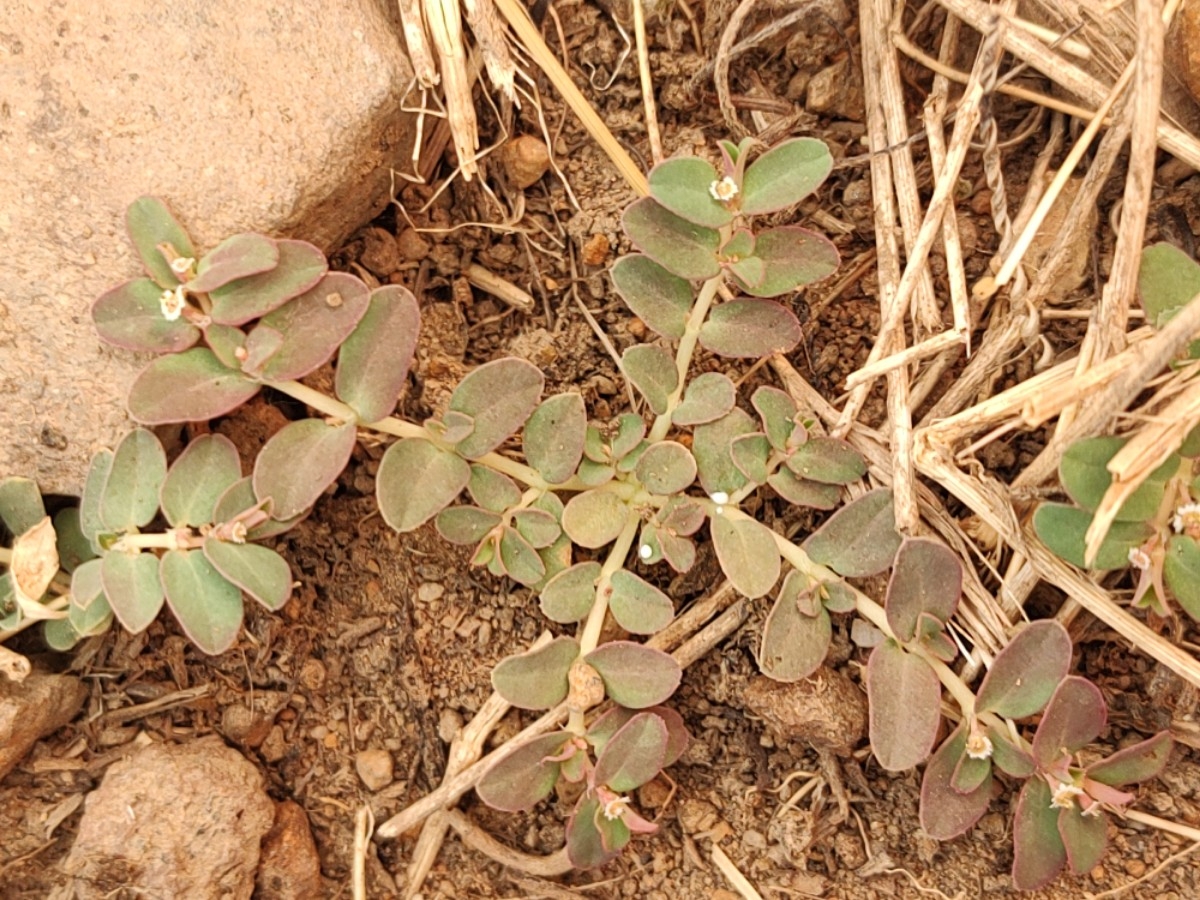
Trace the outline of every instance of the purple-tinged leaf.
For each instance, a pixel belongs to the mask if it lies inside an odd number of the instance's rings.
[[[471,416],[474,420],[474,431],[457,444],[457,452],[468,459],[476,459],[493,450],[524,425],[538,403],[544,384],[544,377],[539,369],[527,361],[515,358],[501,358],[480,366],[466,376],[452,394],[449,404],[449,410]]]
[[[308,291],[315,286],[329,270],[325,256],[317,247],[304,241],[283,239],[275,241],[279,253],[277,265],[273,269],[229,282],[211,291],[208,296],[212,302],[211,316],[214,322],[224,325],[239,326],[270,313],[292,299]]]
[[[160,574],[167,602],[183,630],[196,646],[206,654],[215,655],[226,651],[236,639],[243,617],[242,592],[217,572],[200,550],[168,550],[160,560]]]
[[[199,260],[195,277],[187,283],[187,289],[194,293],[206,293],[240,279],[270,271],[279,263],[280,253],[275,241],[263,235],[255,233],[242,233],[228,237]]]
[[[198,527],[212,522],[217,502],[225,491],[242,477],[240,459],[236,447],[227,437],[217,434],[204,434],[193,439],[170,467],[160,493],[161,508],[171,527]]]
[[[871,748],[884,770],[896,772],[910,769],[928,758],[936,740],[941,714],[940,684],[935,673],[923,659],[907,652],[894,641],[888,640],[876,647],[869,657],[867,672]]]
[[[943,624],[949,621],[958,603],[962,585],[962,567],[957,555],[940,542],[925,538],[905,538],[896,554],[886,596],[885,605],[889,626],[903,643],[911,642],[916,636],[918,618],[921,613],[927,613]]]
[[[406,288],[398,285],[387,285],[371,292],[367,311],[339,349],[335,380],[335,391],[338,398],[354,409],[363,423],[375,422],[391,414],[395,407],[397,398],[405,384],[417,343],[421,318],[416,299]]]
[[[257,457],[252,478],[255,495],[261,499],[272,498],[271,517],[284,521],[310,509],[330,485],[334,483],[347,464],[356,442],[356,428],[350,423],[334,427],[319,419],[305,419],[287,424],[268,440]]]
[[[596,597],[596,584],[601,572],[601,566],[598,562],[588,561],[571,566],[551,578],[542,589],[539,600],[542,611],[551,620],[561,624],[573,624],[585,618],[593,607]]]
[[[766,595],[774,586],[780,575],[781,559],[773,531],[755,520],[747,518],[732,519],[721,514],[712,516],[710,527],[714,548],[722,570],[736,589],[750,600]]]
[[[879,573],[890,565],[901,543],[901,538],[895,528],[893,496],[889,489],[875,489],[863,495],[839,510],[805,541],[803,547],[812,560],[833,569],[845,577],[863,577]]]
[[[215,356],[226,368],[237,371],[242,370],[243,362],[249,355],[245,348],[247,337],[246,333],[239,328],[213,323],[209,323],[204,332],[205,340]]]
[[[456,506],[446,508],[437,514],[435,525],[439,534],[450,543],[469,546],[477,544],[495,527],[501,523],[501,515],[473,506]]]
[[[493,670],[491,679],[494,688],[504,699],[517,708],[534,710],[550,708],[562,701],[568,694],[568,672],[579,655],[579,644],[572,638],[560,636],[543,646],[504,659]]]
[[[1117,787],[1141,782],[1157,776],[1162,772],[1169,758],[1173,744],[1169,732],[1162,732],[1157,735],[1121,750],[1087,768],[1086,773],[1088,778],[1106,785]]]
[[[524,454],[528,463],[550,484],[561,484],[570,479],[582,459],[587,423],[584,401],[580,394],[572,392],[555,395],[545,400],[533,411],[525,425],[522,438]]]
[[[252,378],[261,378],[264,369],[268,363],[283,346],[285,337],[279,330],[260,324],[246,337],[240,350],[234,349],[234,359],[238,360],[241,371]]]
[[[777,211],[792,206],[816,190],[831,172],[833,161],[829,149],[822,141],[812,138],[795,138],[781,143],[758,157],[745,171],[742,183],[742,212],[747,215],[757,215]]]
[[[258,327],[272,328],[284,335],[283,345],[271,358],[263,370],[263,378],[269,381],[284,381],[298,379],[310,373],[330,360],[343,342],[349,337],[366,313],[370,302],[370,291],[359,278],[345,273],[333,272],[327,274],[313,287],[261,318]]]
[[[927,834],[936,840],[950,840],[968,831],[985,813],[990,803],[992,790],[992,777],[989,766],[985,777],[973,791],[963,793],[953,788],[952,779],[961,759],[965,758],[966,738],[966,726],[961,724],[934,753],[929,760],[922,781],[920,803],[920,824]]]
[[[818,669],[828,653],[832,635],[831,619],[823,606],[818,605],[815,616],[802,614],[797,601],[800,595],[810,589],[806,586],[807,578],[795,570],[790,570],[785,578],[777,599],[764,623],[758,663],[763,675],[781,682],[795,682],[806,678]]]
[[[146,526],[158,513],[160,492],[167,475],[167,463],[164,448],[152,431],[138,427],[124,436],[117,447],[104,485],[100,503],[100,516],[104,527],[110,532],[126,532]]]
[[[653,331],[670,340],[679,340],[684,334],[694,297],[691,285],[684,279],[671,273],[647,256],[640,254],[630,254],[617,260],[612,267],[611,274],[616,289],[631,311]]]
[[[1018,801],[1013,826],[1014,856],[1012,875],[1014,886],[1019,890],[1035,890],[1044,886],[1058,876],[1067,863],[1067,853],[1057,826],[1059,810],[1051,806],[1052,795],[1048,786],[1042,778],[1030,778],[1022,788]]]
[[[545,566],[535,548],[512,526],[503,526],[499,537],[499,558],[505,573],[519,583],[528,586],[534,585],[546,575]]]
[[[195,344],[201,336],[201,331],[184,317],[169,321],[164,315],[161,300],[163,289],[148,277],[127,282],[107,292],[97,299],[91,310],[92,319],[101,338],[111,345],[138,352],[167,353],[180,352]]]
[[[760,358],[777,352],[788,353],[797,346],[802,336],[800,324],[795,315],[777,302],[769,300],[741,298],[715,306],[700,330],[699,341],[702,346],[720,356],[735,358]]]
[[[1106,847],[1106,834],[1108,823],[1104,815],[1085,815],[1075,803],[1058,811],[1057,826],[1071,871],[1077,875],[1087,874],[1102,860]]]
[[[1034,529],[1038,537],[1053,552],[1068,562],[1085,569],[1085,534],[1092,521],[1092,515],[1077,507],[1056,503],[1042,503],[1036,511],[1033,520]],[[1090,568],[1100,570],[1124,568],[1129,565],[1129,551],[1140,546],[1153,535],[1153,530],[1146,522],[1113,522]]]
[[[657,776],[663,767],[669,741],[669,732],[663,719],[651,712],[643,712],[635,715],[614,733],[598,756],[593,781],[621,794],[634,790]]]
[[[597,824],[597,816],[602,815],[600,801],[592,794],[584,794],[580,799],[573,814],[568,821],[566,832],[566,847],[569,860],[574,867],[583,869],[598,867],[612,860],[620,850],[606,848],[604,838]]]
[[[766,482],[771,486],[780,497],[792,504],[824,510],[836,509],[842,492],[837,485],[824,484],[799,478],[786,467],[782,467],[771,473]]]
[[[521,492],[514,481],[507,476],[483,465],[473,464],[471,468],[471,475],[468,485],[468,492],[477,505],[492,512],[502,513],[520,503]]]
[[[204,543],[203,550],[205,557],[223,577],[272,612],[279,611],[292,596],[292,574],[287,562],[275,551],[261,545],[250,543],[240,544],[218,540],[210,537]]]
[[[811,438],[798,448],[786,461],[787,467],[798,477],[822,483],[837,485],[849,484],[862,478],[866,473],[866,463],[861,454],[846,442],[838,439],[818,436]]]
[[[754,259],[761,261],[762,273],[757,279],[738,278],[741,288],[752,296],[767,298],[780,296],[822,279],[836,271],[841,260],[835,245],[824,236],[800,227],[785,226],[762,231],[757,235]]]
[[[698,426],[694,429],[692,451],[697,461],[700,484],[709,496],[719,493],[733,494],[747,484],[747,478],[736,466],[731,454],[731,444],[737,437],[757,431],[756,424],[750,416],[736,406],[730,413],[710,423]]]
[[[195,251],[188,235],[160,198],[152,196],[141,196],[129,206],[126,213],[126,226],[136,250],[147,272],[163,289],[172,288],[179,284],[180,278],[171,269],[170,262],[160,249],[160,245],[170,245],[181,258],[195,258]]]
[[[694,482],[697,472],[697,464],[690,451],[683,445],[673,441],[662,441],[649,446],[639,459],[635,471],[639,480],[647,490],[654,494],[667,495],[678,493],[684,490]]]
[[[441,449],[426,439],[403,439],[390,446],[381,460],[376,479],[377,502],[382,516],[389,526],[401,533],[412,531],[447,507],[470,482],[471,466],[455,453]]]
[[[735,465],[748,480],[757,485],[765,484],[769,479],[767,464],[771,451],[770,444],[765,434],[756,432],[736,438],[730,445],[730,453]]]
[[[976,708],[979,713],[994,712],[1006,718],[1020,719],[1041,711],[1069,670],[1072,648],[1070,637],[1065,628],[1055,620],[1040,620],[1029,624],[1017,632],[1006,648],[995,658],[977,693]]]
[[[782,452],[788,449],[793,433],[797,426],[795,421],[798,410],[795,402],[787,393],[774,387],[762,386],[755,390],[750,402],[761,418],[764,430],[775,449]]]
[[[448,444],[456,444],[470,436],[476,427],[474,417],[461,412],[450,410],[445,415],[441,421],[434,419],[426,420],[425,427],[439,437],[444,442]]]
[[[252,477],[248,476],[234,483],[221,495],[217,501],[212,520],[218,523],[227,523],[254,509],[263,508],[269,513],[273,504],[269,497],[261,502],[254,494]],[[299,515],[285,520],[268,519],[264,522],[249,529],[247,539],[251,541],[259,541],[282,534],[294,527],[307,515],[307,511]]]
[[[654,634],[667,626],[674,616],[674,607],[667,595],[633,573],[620,569],[613,573],[611,580],[611,593],[609,599],[609,606],[615,620],[624,629],[634,634]]]
[[[606,490],[590,490],[576,495],[569,500],[565,506],[562,519],[562,527],[575,543],[589,549],[595,549],[610,543],[620,534],[632,512],[616,494]]]
[[[947,635],[945,631],[945,623],[928,612],[921,612],[918,616],[916,632],[916,639],[918,644],[923,647],[936,658],[944,662],[949,663],[953,661],[957,655],[957,646]]]
[[[735,407],[736,389],[731,379],[722,373],[710,372],[698,375],[687,384],[682,401],[672,413],[672,422],[678,426],[692,426],[711,422],[723,416]]]
[[[673,274],[688,280],[713,278],[721,272],[716,256],[720,243],[720,233],[714,229],[698,225],[676,215],[652,198],[648,197],[636,201],[627,208],[622,218],[623,226],[635,247]]]
[[[762,259],[754,256],[734,259],[725,263],[728,269],[735,277],[739,285],[748,291],[761,285],[764,281],[768,273],[766,265]],[[766,296],[774,296],[772,293]]]
[[[661,768],[666,768],[678,760],[686,750],[690,737],[681,715],[671,708],[660,706],[652,706],[641,712],[618,706],[614,706],[595,720],[587,730],[586,737],[597,755],[603,754],[609,740],[627,723],[636,716],[644,714],[653,714],[663,721],[668,733],[668,740]]]
[[[560,755],[571,736],[564,731],[534,738],[499,760],[484,773],[475,790],[484,803],[495,809],[507,812],[516,812],[530,809],[549,795],[558,779],[561,763],[551,759]]]
[[[1059,683],[1046,708],[1032,743],[1034,757],[1042,767],[1048,768],[1065,755],[1071,755],[1098,737],[1106,724],[1107,710],[1101,691],[1093,684],[1080,676],[1067,676]]]
[[[985,730],[992,744],[992,761],[995,767],[1014,778],[1030,778],[1036,771],[1038,765],[1030,753],[1015,744],[1006,732],[989,725]]]
[[[206,348],[197,347],[180,353],[160,357],[152,361],[137,377],[131,387],[127,402],[129,413],[136,422],[149,425],[209,420],[225,414],[242,405],[260,391],[260,384],[221,364],[213,352]]]
[[[648,344],[636,344],[626,349],[621,358],[621,370],[644,397],[651,410],[657,415],[667,412],[669,396],[678,387],[678,372],[674,358],[661,346]]]
[[[662,556],[675,571],[682,574],[688,572],[696,562],[696,546],[693,540],[687,537],[682,537],[663,531],[657,536],[661,546]]]
[[[162,607],[164,600],[163,586],[160,579],[159,560],[152,552],[142,552],[131,554],[120,552],[108,552],[102,559],[99,571],[110,606],[125,629],[134,635],[140,633],[154,621]],[[75,587],[74,580],[71,587],[74,593]]]
[[[703,525],[707,517],[703,505],[688,497],[681,496],[671,498],[660,511],[658,518],[663,528],[674,534],[686,536],[696,533]]]
[[[667,160],[655,166],[647,176],[651,196],[670,211],[692,223],[711,228],[720,228],[729,224],[734,217],[728,206],[712,196],[712,185],[719,180],[716,170],[706,161],[697,157],[680,157]]]
[[[583,659],[601,675],[608,697],[620,705],[632,709],[643,709],[660,704],[674,693],[682,677],[682,671],[678,664],[669,654],[628,641],[614,641],[602,645]]]

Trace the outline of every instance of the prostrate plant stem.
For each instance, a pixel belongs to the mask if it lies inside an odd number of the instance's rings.
[[[652,443],[663,439],[669,431],[672,423],[672,414],[679,404],[687,383],[687,376],[695,349],[698,342],[701,328],[724,280],[724,276],[717,276],[704,282],[688,318],[684,335],[680,340],[676,355],[676,365],[678,376],[678,385],[668,398],[667,409],[663,414],[656,417],[649,431],[648,440]]]

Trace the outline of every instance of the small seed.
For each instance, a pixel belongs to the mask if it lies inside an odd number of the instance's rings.
[[[340,293],[334,292],[335,293],[328,294],[325,299],[326,305],[331,308],[337,308],[341,306],[343,302],[343,299]]]

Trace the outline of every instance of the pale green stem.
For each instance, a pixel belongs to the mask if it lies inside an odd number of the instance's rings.
[[[723,279],[722,274],[703,283],[702,287],[686,324],[685,332],[680,341],[676,356],[677,376],[677,387],[669,396],[666,411],[655,419],[647,439],[652,443],[662,440],[670,429],[672,412],[678,407],[684,391],[688,372],[702,326],[714,301]]]

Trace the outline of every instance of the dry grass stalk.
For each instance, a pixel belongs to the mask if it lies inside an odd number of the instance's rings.
[[[655,165],[663,161],[664,154],[654,94],[654,84],[650,69],[644,10],[642,0],[631,0],[638,62],[639,78],[641,86],[643,106],[652,160]]]
[[[424,25],[421,9],[421,0],[398,0],[398,7],[407,50],[418,86],[423,89],[431,88],[439,82],[439,77]]]
[[[472,80],[468,77],[465,46],[458,0],[424,0],[425,21],[439,60],[449,124],[459,166],[464,179],[468,181],[477,173],[476,152],[479,147],[478,128],[471,92]]]
[[[463,11],[474,35],[490,81],[509,102],[517,101],[514,85],[516,67],[508,47],[503,22],[498,18],[492,0],[462,0]]]

